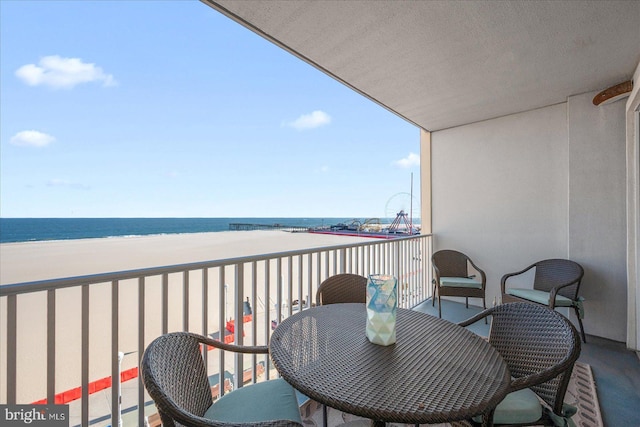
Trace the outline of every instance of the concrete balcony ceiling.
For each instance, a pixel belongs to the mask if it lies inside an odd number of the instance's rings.
[[[592,91],[598,91],[630,79],[640,59],[640,1],[325,1],[201,0],[217,10],[304,60],[353,89],[425,130],[435,131],[564,102],[570,96]]]

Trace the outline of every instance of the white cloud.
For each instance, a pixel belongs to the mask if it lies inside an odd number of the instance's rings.
[[[35,86],[44,85],[56,89],[70,89],[79,84],[94,82],[102,82],[103,86],[115,86],[117,83],[112,75],[106,73],[99,67],[92,63],[85,63],[79,58],[64,58],[57,55],[42,57],[38,65],[34,64],[28,64],[21,67],[16,70],[15,75],[25,83],[30,86]]]
[[[51,179],[47,182],[47,186],[54,187],[66,187],[70,188],[86,190],[90,189],[89,185],[73,182],[68,180],[53,178],[55,179]]]
[[[298,130],[303,130],[316,128],[325,125],[329,124],[331,121],[331,117],[326,113],[320,110],[316,110],[309,114],[302,115],[294,121],[285,123],[286,126],[292,127]]]
[[[54,137],[45,133],[33,130],[28,130],[19,132],[13,136],[10,140],[11,144],[19,146],[42,147],[46,146],[50,144],[55,141]]]
[[[406,157],[401,159],[394,162],[393,163],[397,166],[403,168],[409,168],[415,166],[419,166],[420,164],[420,156],[414,153],[408,153],[410,154]]]

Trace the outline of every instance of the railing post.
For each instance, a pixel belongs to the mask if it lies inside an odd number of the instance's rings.
[[[144,332],[145,328],[145,276],[139,278],[138,283],[138,302],[139,306],[138,321],[138,354],[142,355],[145,348],[145,336]],[[138,375],[138,426],[144,426],[144,397],[145,390],[142,381],[142,377]],[[117,378],[117,382],[121,382],[121,378]]]
[[[161,304],[162,318],[162,334],[167,334],[168,330],[168,302],[169,298],[168,285],[168,273],[164,273],[162,276],[162,300]]]
[[[287,296],[286,301],[288,305],[287,313],[288,317],[292,315],[293,303],[292,305],[293,299],[292,289],[293,287],[293,257],[289,256],[287,259]]]
[[[7,302],[7,371],[6,375],[7,381],[7,404],[12,405],[16,405],[17,389],[17,305],[17,295],[9,295]]]
[[[225,266],[219,266],[218,297],[218,314],[219,336],[220,341],[225,342],[226,312],[226,300],[227,286],[225,282]],[[224,375],[225,369],[225,351],[218,351],[218,358],[219,366],[218,370],[219,386],[219,396],[223,396],[225,393],[225,379]]]
[[[270,309],[270,287],[271,283],[270,276],[270,260],[265,260],[264,271],[265,283],[264,290],[265,304],[264,302],[265,319],[265,323],[264,328],[267,345],[269,340],[272,321],[275,320],[270,317],[271,310]],[[270,378],[270,371],[269,366],[270,360],[268,356],[265,362],[266,370],[266,379],[269,380]],[[257,312],[257,305],[256,310]]]
[[[209,296],[208,295],[208,269],[203,267],[202,272],[202,305],[203,303],[202,310],[202,335],[207,336],[208,334],[208,306],[209,308],[208,300]]]
[[[81,347],[81,396],[82,400],[81,405],[81,413],[82,425],[88,425],[89,417],[89,403],[88,398],[89,394],[88,390],[89,378],[89,303],[89,285],[83,285],[81,288]]]
[[[257,309],[257,264],[254,260],[251,264],[251,292],[250,303],[253,304],[251,316],[252,316],[252,336],[251,345],[257,345],[257,323],[256,319]],[[251,358],[252,368],[252,382],[256,383],[257,379],[257,373],[255,368],[257,364],[257,355],[253,354]],[[267,321],[268,324],[268,318]]]
[[[337,269],[338,261],[338,250],[334,250],[332,251],[333,257],[333,264],[332,275],[334,275],[338,273],[338,267]]]
[[[316,289],[320,286],[321,282],[321,253],[319,250],[316,254]],[[315,299],[315,294],[314,297]]]
[[[298,261],[298,291],[299,311],[303,311],[303,302],[304,298],[303,291],[303,256],[301,255],[297,257]]]
[[[234,265],[234,291],[235,295],[234,314],[234,333],[235,343],[238,345],[243,345],[243,317],[244,287],[244,264],[239,263]],[[243,387],[244,381],[243,354],[236,352],[234,355],[234,368],[236,380],[235,388]]]
[[[313,263],[312,259],[313,259],[311,252],[307,256],[307,294],[308,296],[307,307],[311,307],[312,306],[312,302],[314,299],[315,295],[312,295],[312,279],[313,275],[312,273],[313,267]]]
[[[189,331],[189,271],[185,270],[183,273],[183,331]]]
[[[425,257],[426,264],[424,269],[427,270],[427,280],[424,281],[428,290],[428,295],[432,298],[434,297],[433,292],[432,282],[433,278],[433,269],[431,264],[431,260],[433,253],[433,237],[429,237],[427,243],[427,253]]]
[[[400,259],[400,248],[401,246],[399,241],[391,241],[393,242],[390,248],[391,261],[394,268],[394,275],[399,278],[401,270]]]
[[[111,417],[112,425],[119,426],[121,422],[120,418],[121,414],[118,409],[120,405],[121,397],[115,392],[117,389],[117,384],[113,379],[118,377],[120,369],[118,357],[119,349],[119,281],[114,279],[111,283],[111,375],[112,379],[111,384]]]
[[[324,277],[325,281],[330,275],[330,269],[329,271],[330,263],[330,252],[328,251],[324,251],[324,269],[325,273]]]
[[[277,288],[276,295],[276,318],[278,325],[282,320],[282,259],[277,257],[276,264],[276,284]]]
[[[51,289],[47,291],[47,404],[55,404],[55,378],[56,348],[55,344],[56,314],[56,289]]]

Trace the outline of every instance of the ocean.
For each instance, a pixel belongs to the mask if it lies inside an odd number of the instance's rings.
[[[194,233],[228,231],[230,223],[243,223],[272,225],[277,224],[300,227],[311,227],[336,224],[353,220],[352,218],[0,218],[0,243],[97,238],[152,235]]]

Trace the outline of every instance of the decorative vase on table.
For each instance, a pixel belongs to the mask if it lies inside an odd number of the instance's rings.
[[[397,279],[390,275],[374,274],[369,275],[367,285],[366,304],[367,312],[366,335],[370,342],[385,346],[396,343],[396,333],[395,326],[396,322],[397,300]]]

